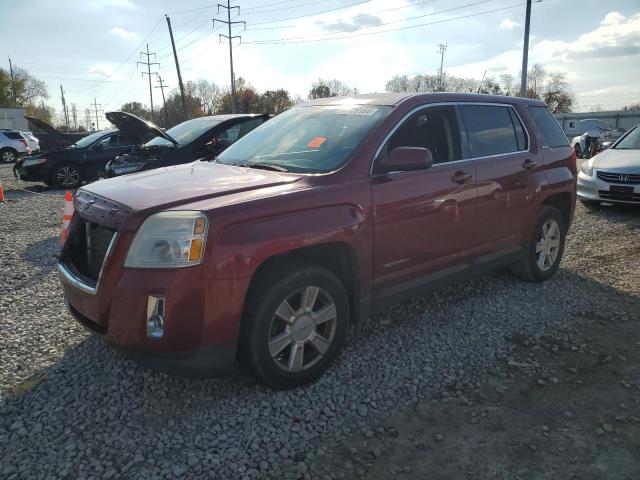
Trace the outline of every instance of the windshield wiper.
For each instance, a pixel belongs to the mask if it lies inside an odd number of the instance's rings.
[[[285,168],[281,166],[273,164],[267,163],[248,163],[244,165],[250,168],[268,170],[282,172],[287,172],[289,171]]]

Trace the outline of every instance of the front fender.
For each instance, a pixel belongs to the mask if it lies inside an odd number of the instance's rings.
[[[259,219],[250,220],[228,226],[213,237],[214,245],[210,251],[206,271],[213,279],[238,279],[251,276],[264,261],[275,256],[285,254],[297,249],[326,243],[341,242],[349,244],[358,255],[358,262],[362,267],[368,264],[365,259],[370,256],[369,227],[363,208],[355,204],[337,204],[294,211]]]

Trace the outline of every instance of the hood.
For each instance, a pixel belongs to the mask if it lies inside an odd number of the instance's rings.
[[[80,190],[108,199],[128,207],[134,211],[149,209],[169,208],[178,205],[226,195],[296,182],[302,177],[290,174],[197,161],[192,163],[152,170],[103,180],[84,186]]]
[[[598,154],[593,161],[593,166],[598,169],[627,170],[636,172],[640,172],[640,150],[625,150],[610,148]]]
[[[122,134],[136,144],[140,144],[151,134],[164,138],[177,146],[179,145],[174,139],[160,128],[151,122],[147,121],[127,112],[116,111],[114,112],[107,112],[105,115],[108,120],[117,127]]]
[[[47,123],[37,118],[31,116],[25,115],[24,118],[26,119],[38,128],[51,136],[51,137],[58,146],[67,146],[73,143],[59,131]]]

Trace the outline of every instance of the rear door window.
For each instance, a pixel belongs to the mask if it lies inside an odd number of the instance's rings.
[[[6,137],[10,139],[15,140],[23,139],[23,136],[20,134],[21,133],[8,131],[9,132],[3,132]]]
[[[461,105],[460,109],[468,134],[469,145],[472,157],[482,157],[519,152],[527,149],[526,138],[523,128],[515,112],[511,113],[512,108],[498,105]],[[513,114],[517,121],[514,125]]]
[[[554,147],[569,146],[569,141],[558,123],[546,107],[540,106],[529,106],[528,109],[536,124],[542,133],[544,138],[550,147]]]

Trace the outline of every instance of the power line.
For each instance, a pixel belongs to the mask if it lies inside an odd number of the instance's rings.
[[[371,15],[376,15],[393,11],[409,8],[413,8],[419,5],[436,2],[438,0],[422,0],[422,1],[410,3],[410,4],[367,13],[357,15],[350,17],[352,21],[359,18],[367,17]],[[248,28],[248,31],[263,30],[282,29],[289,28],[296,28],[298,25],[285,25],[283,26],[261,27],[256,28],[252,27]],[[296,18],[301,18],[307,16],[312,16],[317,15],[326,12],[321,12],[316,14],[306,15],[285,19],[278,20],[270,23],[272,23],[280,21],[284,21]],[[348,6],[358,5],[360,3],[356,3]],[[262,23],[254,23],[256,25]],[[362,3],[367,3],[365,2],[359,2]],[[347,8],[345,7],[339,7],[342,8]]]
[[[406,30],[411,29],[454,21],[488,14],[515,8],[524,5],[524,3],[519,3],[513,5],[471,14],[436,21],[396,28],[352,35],[342,35],[330,37],[310,38],[298,40],[293,40],[285,38],[260,41],[245,41],[244,44],[260,44],[265,45],[295,43],[309,43],[343,39],[344,38],[354,38],[364,36],[374,35]]]
[[[366,3],[370,3],[371,0],[363,0],[350,4],[321,11],[287,18],[268,21],[258,22],[254,22],[253,25],[262,25],[276,23],[284,21],[291,20],[318,15],[348,8]]]
[[[168,114],[166,104],[165,96],[164,92],[164,88],[168,88],[168,87],[165,83],[164,85],[162,78],[160,74],[156,73],[157,77],[157,80],[159,85],[154,88],[160,88],[161,90],[162,97],[163,101],[163,105],[165,116],[165,127],[167,127],[168,129],[169,123]]]
[[[492,0],[481,0],[475,2],[447,9],[411,17],[386,22],[375,25],[355,26],[354,27],[334,32],[331,34],[336,34],[357,31],[404,22],[451,12],[491,2]],[[288,41],[302,39],[307,39],[320,36],[324,37],[326,35],[316,35],[312,37],[307,36],[287,37],[280,40],[284,41]]]
[[[257,12],[249,12],[248,15],[257,15],[279,11],[288,10],[295,8],[305,7],[327,2],[332,0],[315,0],[317,1],[304,3],[300,5],[296,5],[274,9],[269,10],[265,10]],[[243,12],[247,10],[246,8]]]

